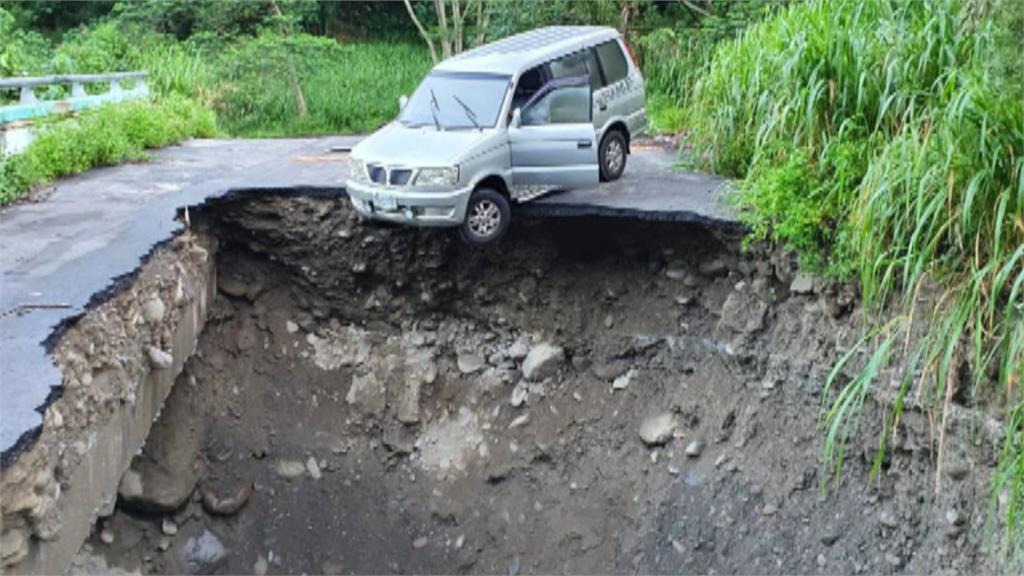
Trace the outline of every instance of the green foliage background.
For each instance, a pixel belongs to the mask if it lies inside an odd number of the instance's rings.
[[[1020,394],[1024,351],[1024,16],[1018,0],[694,0],[689,3],[639,0],[552,1],[498,0],[487,3],[490,25],[482,34],[485,41],[539,26],[557,24],[629,25],[629,39],[645,75],[649,116],[655,129],[682,134],[682,160],[737,179],[734,201],[756,240],[780,243],[796,251],[803,268],[860,287],[866,305],[864,355],[854,349],[832,372],[822,410],[823,460],[836,476],[841,472],[845,447],[873,385],[896,374],[898,398],[879,443],[879,463],[906,401],[912,398],[938,418],[948,410],[951,394],[1002,415],[1007,433],[994,482],[993,509],[1005,528],[1000,548],[1012,569],[1024,566],[1024,403]],[[139,2],[0,2],[0,76],[147,69],[155,101],[102,110],[50,126],[24,156],[0,161],[0,205],[39,183],[95,165],[143,157],[143,150],[200,134],[263,137],[370,131],[394,117],[398,95],[410,92],[432,63],[402,3],[278,0],[283,16],[275,16],[270,3],[233,0],[151,0]],[[309,111],[300,116],[287,68],[293,67]],[[432,3],[418,1],[413,9],[430,25]],[[854,368],[855,378],[844,382],[841,368]],[[917,309],[927,293],[927,311]]]

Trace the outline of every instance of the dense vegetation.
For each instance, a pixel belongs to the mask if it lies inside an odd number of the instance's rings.
[[[774,18],[751,27],[740,40],[719,46],[706,73],[696,81],[686,118],[705,166],[741,179],[737,201],[756,238],[778,240],[799,251],[803,265],[838,278],[859,278],[868,314],[879,319],[882,306],[895,303],[898,313],[886,322],[873,322],[866,343],[873,351],[854,380],[841,388],[824,418],[827,434],[824,457],[838,475],[842,467],[844,442],[854,428],[867,394],[894,358],[900,360],[895,406],[881,439],[878,464],[905,402],[918,400],[937,417],[938,465],[942,468],[942,436],[952,396],[990,400],[1005,409],[1008,432],[995,495],[1008,496],[1006,550],[1019,559],[1022,552],[1024,496],[1024,436],[1020,376],[1024,360],[1024,120],[1024,76],[1020,60],[1021,14],[1012,10],[1013,2],[939,0],[905,3],[886,0],[834,0],[796,4]],[[918,309],[922,297],[935,308]],[[835,372],[828,386],[839,385]],[[856,357],[855,350],[840,366]]]
[[[605,24],[620,27],[636,50],[648,85],[648,111],[656,128],[685,133],[685,159],[738,180],[736,203],[753,232],[752,239],[781,243],[797,251],[803,267],[832,279],[857,282],[864,296],[868,337],[841,364],[856,365],[860,374],[849,383],[830,377],[824,416],[824,460],[836,475],[842,470],[844,442],[855,427],[866,396],[887,370],[897,370],[896,408],[887,417],[878,462],[906,401],[919,402],[935,416],[941,469],[944,419],[953,398],[987,404],[1002,412],[1007,434],[993,493],[1005,525],[1002,550],[1011,561],[1024,562],[1024,405],[1020,390],[1024,348],[1024,70],[1021,60],[1024,14],[1014,0],[809,0],[802,2],[735,0],[548,2],[507,1],[486,3],[486,17],[465,33],[471,44],[547,24]],[[69,125],[54,124],[22,159],[0,163],[0,204],[35,183],[95,164],[140,157],[143,148],[215,131],[232,136],[284,136],[371,130],[393,116],[398,95],[410,92],[432,61],[402,3],[341,3],[300,0],[155,2],[2,4],[0,15],[0,75],[147,69],[157,101],[83,116]],[[420,20],[430,25],[434,7],[430,2],[412,2]],[[72,130],[98,131],[104,138],[68,138]],[[93,150],[77,149],[63,141],[103,142]]]

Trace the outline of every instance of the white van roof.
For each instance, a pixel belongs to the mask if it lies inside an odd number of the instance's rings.
[[[436,66],[434,70],[457,72],[487,72],[514,75],[537,64],[551,60],[578,47],[599,43],[619,36],[618,31],[611,27],[589,26],[551,26],[537,29],[505,38],[462,53],[445,60]]]

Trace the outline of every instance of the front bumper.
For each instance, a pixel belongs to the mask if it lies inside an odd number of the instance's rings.
[[[452,190],[421,190],[406,186],[401,188],[381,186],[348,180],[346,184],[346,189],[355,209],[368,218],[420,226],[457,226],[463,223],[469,198],[472,192],[472,187]],[[394,209],[381,209],[376,200],[381,193],[393,197],[397,205]]]

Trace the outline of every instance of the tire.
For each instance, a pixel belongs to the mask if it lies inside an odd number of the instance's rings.
[[[511,216],[511,211],[509,203],[505,196],[495,190],[488,188],[480,188],[472,194],[468,203],[464,222],[459,228],[461,239],[471,245],[483,245],[492,243],[504,236],[510,224]]]
[[[602,139],[599,149],[599,163],[601,180],[606,182],[617,180],[622,174],[626,165],[627,153],[627,145],[625,136],[621,130],[610,130]]]

